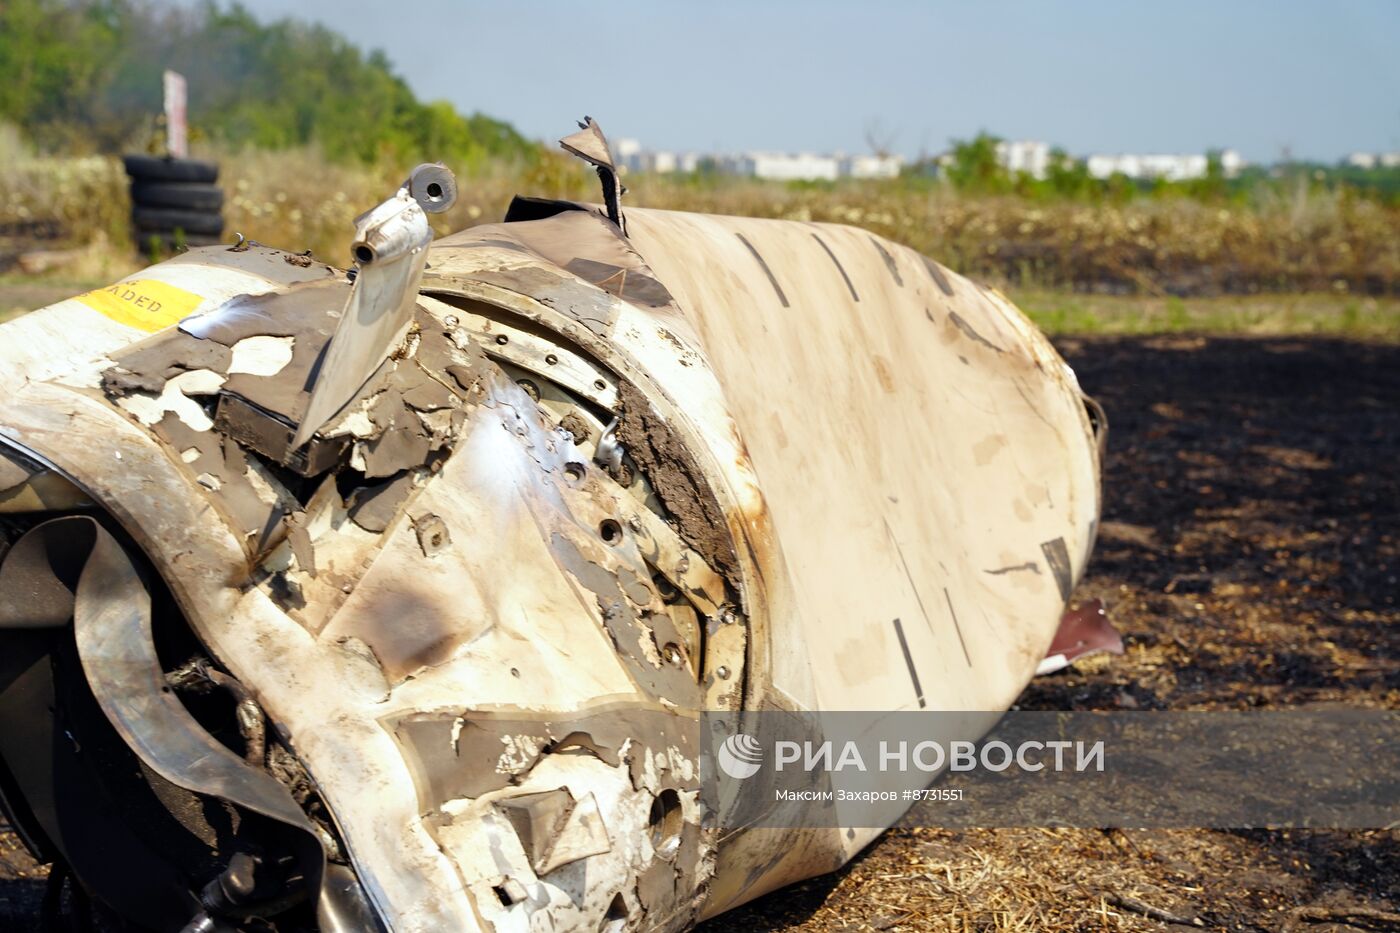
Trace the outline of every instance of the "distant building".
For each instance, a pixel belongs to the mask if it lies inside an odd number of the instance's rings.
[[[841,177],[875,179],[899,177],[905,163],[902,157],[893,155],[859,155],[842,157],[839,162],[838,169]]]
[[[1378,168],[1391,168],[1400,167],[1400,152],[1371,153],[1355,152],[1348,155],[1344,161],[1347,166],[1366,170]]]
[[[996,156],[999,163],[1008,171],[1014,173],[1025,173],[1037,179],[1043,179],[1046,175],[1050,161],[1050,146],[1043,141],[999,141],[996,146]]]
[[[733,174],[772,180],[834,180],[839,177],[839,163],[837,157],[805,153],[792,154],[767,152],[749,152],[721,160],[722,169]]]
[[[1086,164],[1089,174],[1096,178],[1107,178],[1118,173],[1134,179],[1163,179],[1169,181],[1181,181],[1202,178],[1207,175],[1209,163],[1208,155],[1202,154],[1122,154],[1111,155],[1097,154],[1087,157]],[[1223,150],[1220,155],[1221,168],[1225,177],[1235,177],[1246,163],[1235,150]]]
[[[668,151],[657,151],[643,154],[644,162],[644,171],[663,173],[676,172],[679,160],[676,154]]]
[[[631,160],[636,158],[642,151],[641,143],[637,140],[632,138],[617,138],[610,143],[614,158],[620,166],[626,164]]]
[[[775,180],[835,180],[839,178],[890,178],[899,176],[904,160],[898,156],[859,155],[855,156],[755,151],[728,155],[708,155],[644,149],[635,139],[620,138],[611,145],[619,167],[628,172],[649,173],[696,172],[705,162],[711,164],[719,171],[729,174]]]
[[[632,172],[644,172],[667,173],[687,170],[680,167],[684,157],[668,151],[645,151],[637,140],[629,138],[620,138],[612,143],[613,154],[620,168]]]

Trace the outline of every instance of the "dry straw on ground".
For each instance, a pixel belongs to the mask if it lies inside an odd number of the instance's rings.
[[[1208,204],[1182,197],[1139,198],[1122,203],[965,196],[944,185],[877,181],[811,185],[688,176],[641,176],[628,179],[632,205],[705,212],[855,224],[895,239],[967,273],[1002,283],[1157,294],[1247,293],[1254,291],[1345,291],[1365,294],[1400,293],[1400,209],[1339,191],[1261,187],[1247,204]],[[386,195],[403,176],[407,166],[371,167],[330,159],[314,149],[215,153],[226,194],[227,229],[260,241],[297,250],[309,249],[331,262],[341,263],[353,217]],[[126,237],[127,197],[120,165],[109,157],[41,158],[25,150],[15,134],[0,132],[0,234],[21,232],[84,244],[101,234],[119,248]],[[596,199],[596,182],[583,167],[561,155],[547,155],[531,165],[500,164],[461,178],[459,206],[434,220],[442,232],[500,219],[513,194]]]

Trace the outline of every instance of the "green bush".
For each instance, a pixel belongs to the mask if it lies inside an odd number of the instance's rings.
[[[210,2],[190,10],[127,0],[6,0],[0,6],[0,120],[20,125],[41,148],[53,151],[104,152],[144,148],[155,136],[155,115],[161,111],[161,72],[168,67],[188,76],[191,137],[226,148],[282,149],[316,144],[331,160],[373,163],[386,159],[409,163],[428,153],[466,167],[492,159],[533,159],[538,148],[506,123],[478,114],[463,117],[449,103],[420,103],[380,52],[365,54],[328,28],[287,20],[263,25],[237,3],[223,9]]]

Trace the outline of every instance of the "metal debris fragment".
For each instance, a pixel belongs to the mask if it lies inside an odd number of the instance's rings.
[[[1006,709],[1045,657],[1110,647],[1101,615],[1064,612],[1095,535],[1102,417],[1045,340],[1004,299],[889,241],[847,227],[629,210],[603,132],[590,120],[563,145],[599,170],[604,206],[518,197],[504,221],[434,240],[425,214],[452,204],[456,181],[440,166],[419,167],[394,196],[361,218],[352,247],[356,274],[250,242],[195,250],[141,272],[142,288],[177,289],[193,311],[155,334],[123,324],[89,303],[68,300],[0,326],[0,651],[22,675],[0,687],[48,749],[101,748],[124,784],[85,769],[81,793],[55,798],[47,780],[16,769],[18,793],[57,802],[20,826],[30,840],[51,840],[93,895],[144,927],[212,929],[235,888],[253,899],[257,916],[328,931],[684,929],[768,890],[836,868],[875,833],[721,830],[724,805],[702,795],[701,712],[851,708]],[[104,870],[115,854],[133,867],[120,881]],[[175,697],[196,682],[226,694]],[[757,775],[743,792],[759,800],[770,788]],[[91,831],[60,834],[51,814]],[[0,722],[0,756],[16,747]]]

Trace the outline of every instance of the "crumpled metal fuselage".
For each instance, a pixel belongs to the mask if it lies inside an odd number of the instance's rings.
[[[1091,549],[1098,511],[1096,432],[1071,370],[1006,299],[900,246],[852,227],[629,210],[627,236],[598,212],[561,202],[518,202],[508,222],[464,231],[432,245],[411,329],[359,396],[306,447],[292,446],[311,380],[350,288],[342,271],[264,246],[200,249],[0,327],[0,513],[17,522],[38,512],[93,513],[174,606],[213,667],[241,685],[267,720],[268,768],[306,812],[328,878],[347,874],[390,930],[680,929],[781,885],[840,866],[880,830],[719,830],[700,797],[701,710],[1006,709],[1036,670]],[[189,792],[261,811],[236,787],[217,794],[176,763],[160,775]],[[121,712],[99,684],[92,689],[121,734],[139,735],[151,709]],[[274,753],[298,763],[312,792],[271,764]],[[99,633],[114,624],[93,608],[77,625]],[[133,749],[159,759],[160,735]]]

